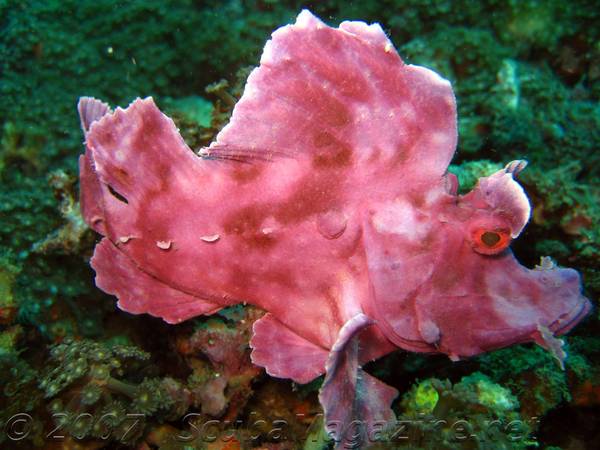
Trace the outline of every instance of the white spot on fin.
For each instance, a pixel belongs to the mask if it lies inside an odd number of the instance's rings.
[[[172,245],[172,241],[168,240],[169,241],[156,241],[156,246],[161,249],[164,250],[168,250],[170,249]]]
[[[220,235],[218,234],[214,234],[212,235],[206,235],[201,237],[200,239],[205,242],[208,243],[213,243],[219,240],[220,239]]]

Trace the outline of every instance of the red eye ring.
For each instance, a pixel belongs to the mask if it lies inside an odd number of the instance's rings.
[[[471,238],[472,246],[476,252],[487,255],[492,255],[500,253],[508,247],[511,241],[511,236],[509,230],[500,228],[493,229],[481,228],[477,228],[472,233]]]

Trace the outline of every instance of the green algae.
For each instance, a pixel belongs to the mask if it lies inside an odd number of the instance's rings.
[[[479,178],[488,176],[501,169],[502,165],[499,163],[486,160],[478,160],[474,161],[467,161],[459,165],[451,164],[447,170],[457,176],[459,184],[459,194],[465,194],[474,188]]]
[[[532,425],[519,411],[519,402],[516,396],[508,389],[494,382],[488,377],[477,371],[455,383],[437,378],[430,378],[416,382],[401,400],[399,423],[405,424],[406,432],[403,440],[398,440],[397,444],[419,449],[451,449],[459,447],[474,448],[526,448],[533,443]]]

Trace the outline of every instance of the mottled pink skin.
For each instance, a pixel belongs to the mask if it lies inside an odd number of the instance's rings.
[[[445,353],[454,359],[477,354],[516,343],[535,340],[538,325],[546,326],[556,334],[564,334],[589,312],[590,304],[580,293],[580,278],[573,269],[560,269],[554,266],[530,270],[520,265],[508,249],[493,255],[485,255],[474,251],[469,230],[482,224],[489,228],[508,227],[511,235],[517,236],[528,218],[529,206],[522,191],[509,173],[501,171],[480,181],[479,186],[466,196],[442,196],[437,203],[426,211],[416,208],[413,214],[427,224],[419,226],[418,239],[399,231],[407,229],[403,217],[386,224],[380,217],[387,206],[379,208],[364,227],[365,245],[373,289],[371,303],[364,310],[377,320],[385,335],[397,345],[408,350]],[[495,196],[486,204],[482,188],[490,188]],[[498,197],[511,199],[509,204],[495,202]]]
[[[229,124],[218,134],[216,141],[197,156],[186,146],[172,122],[147,98],[112,113],[89,98],[79,108],[86,135],[86,154],[81,159],[82,208],[87,222],[104,237],[92,260],[98,287],[118,296],[120,308],[135,313],[147,312],[174,323],[236,303],[249,302],[269,311],[254,327],[252,360],[273,375],[306,383],[329,368],[344,365],[347,378],[328,371],[325,384],[336,389],[322,395],[326,412],[340,416],[330,399],[349,389],[355,393],[357,409],[372,415],[365,389],[388,404],[394,396],[381,382],[357,383],[350,376],[360,377],[359,365],[400,347],[412,351],[447,353],[453,360],[519,342],[540,340],[539,326],[559,334],[570,330],[591,308],[581,293],[577,272],[549,266],[532,271],[520,266],[505,246],[521,232],[530,215],[529,201],[513,176],[523,167],[517,162],[481,181],[471,193],[458,197],[456,178],[445,173],[456,147],[456,105],[450,84],[428,69],[404,64],[379,26],[347,21],[334,30],[304,10],[294,24],[277,29],[265,47],[260,66],[251,74]],[[487,248],[479,237],[486,230],[507,236],[501,248]],[[345,336],[342,327],[364,316],[369,319],[356,333]]]

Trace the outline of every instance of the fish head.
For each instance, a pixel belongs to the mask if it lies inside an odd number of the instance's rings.
[[[399,347],[413,351],[445,353],[454,360],[518,343],[533,341],[554,352],[558,351],[554,336],[567,333],[591,310],[590,302],[582,295],[580,275],[573,269],[560,268],[546,256],[536,268],[528,269],[519,263],[509,248],[512,240],[518,237],[529,219],[531,210],[528,198],[514,177],[526,164],[518,160],[488,177],[481,178],[475,188],[464,196],[456,195],[456,184],[430,204],[404,205],[406,211],[391,211],[397,216],[417,218],[411,227],[406,227],[401,218],[392,226],[381,220],[382,211],[390,211],[389,205],[376,206],[365,220],[364,237],[372,293],[366,308],[374,316],[385,335]]]

